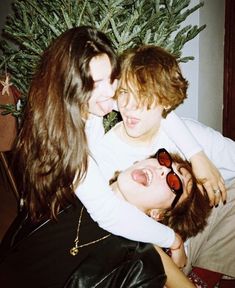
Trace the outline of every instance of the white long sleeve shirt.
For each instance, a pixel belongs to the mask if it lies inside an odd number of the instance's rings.
[[[121,162],[120,165],[125,168],[131,164],[140,157],[143,159],[149,156],[149,151],[138,151],[137,155],[131,147],[125,151],[118,143],[115,138],[112,140],[109,132],[107,137],[102,137],[103,133],[102,119],[94,116],[86,122],[86,131],[90,150],[95,159],[89,156],[89,164],[86,177],[76,190],[76,194],[88,211],[94,221],[97,221],[100,227],[116,235],[119,235],[132,240],[156,244],[162,247],[170,247],[174,241],[175,235],[172,229],[153,220],[142,212],[132,205],[120,199],[113,193],[108,184],[108,180],[113,176],[113,171],[115,171],[117,162]],[[199,152],[201,148],[181,121],[174,113],[164,121],[163,125],[168,132],[171,138],[176,138],[177,145],[186,151],[186,155],[190,158],[194,153]],[[188,135],[187,144],[175,133],[175,131],[182,131],[182,135]],[[127,152],[129,161],[126,161],[126,154]],[[152,151],[156,151],[155,146]],[[135,159],[133,162],[131,159]]]
[[[115,171],[120,171],[124,170],[135,162],[144,159],[156,153],[159,148],[164,148],[171,152],[178,153],[185,157],[183,153],[168,135],[163,124],[158,132],[152,147],[135,147],[125,142],[117,136],[113,129],[108,132],[100,143],[96,148],[95,155],[98,164],[101,169],[104,176],[107,180],[113,176]],[[188,127],[192,134],[196,136],[201,146],[208,157],[215,165],[219,170],[225,180],[229,180],[235,177],[235,142],[228,138],[224,137],[218,132],[192,119],[183,119],[184,123]],[[183,142],[188,142],[183,133],[178,132],[178,137],[182,139]],[[121,126],[121,123],[116,124]]]

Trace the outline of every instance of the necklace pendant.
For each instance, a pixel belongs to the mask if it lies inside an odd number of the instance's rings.
[[[74,247],[70,249],[70,253],[72,256],[76,256],[78,254],[79,250],[77,247]]]

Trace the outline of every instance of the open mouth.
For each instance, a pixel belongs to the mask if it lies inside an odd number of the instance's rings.
[[[132,171],[131,175],[133,180],[136,182],[145,186],[149,186],[152,183],[153,175],[152,171],[149,169],[146,168],[142,169],[136,169]]]

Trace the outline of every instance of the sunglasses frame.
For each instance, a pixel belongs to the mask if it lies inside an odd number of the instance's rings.
[[[165,148],[161,148],[156,152],[154,156],[158,161],[160,165],[169,168],[167,169],[172,169],[167,173],[166,178],[166,182],[168,186],[175,195],[175,197],[171,205],[172,210],[176,205],[180,198],[183,193],[183,186],[182,182],[180,178],[174,171],[172,167],[173,160],[170,154]],[[180,188],[176,190],[170,187],[168,179],[169,175],[173,173],[178,179],[180,184]],[[170,165],[166,166],[166,165],[161,163],[160,158],[159,158],[161,153],[163,153],[167,155],[170,161]]]

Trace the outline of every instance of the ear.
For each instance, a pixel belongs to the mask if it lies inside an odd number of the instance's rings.
[[[148,211],[150,212],[149,213],[150,217],[157,221],[159,221],[163,219],[163,211],[160,209],[152,209]]]
[[[166,105],[168,106],[163,106],[163,108],[167,111],[172,108],[171,107],[170,105]]]

